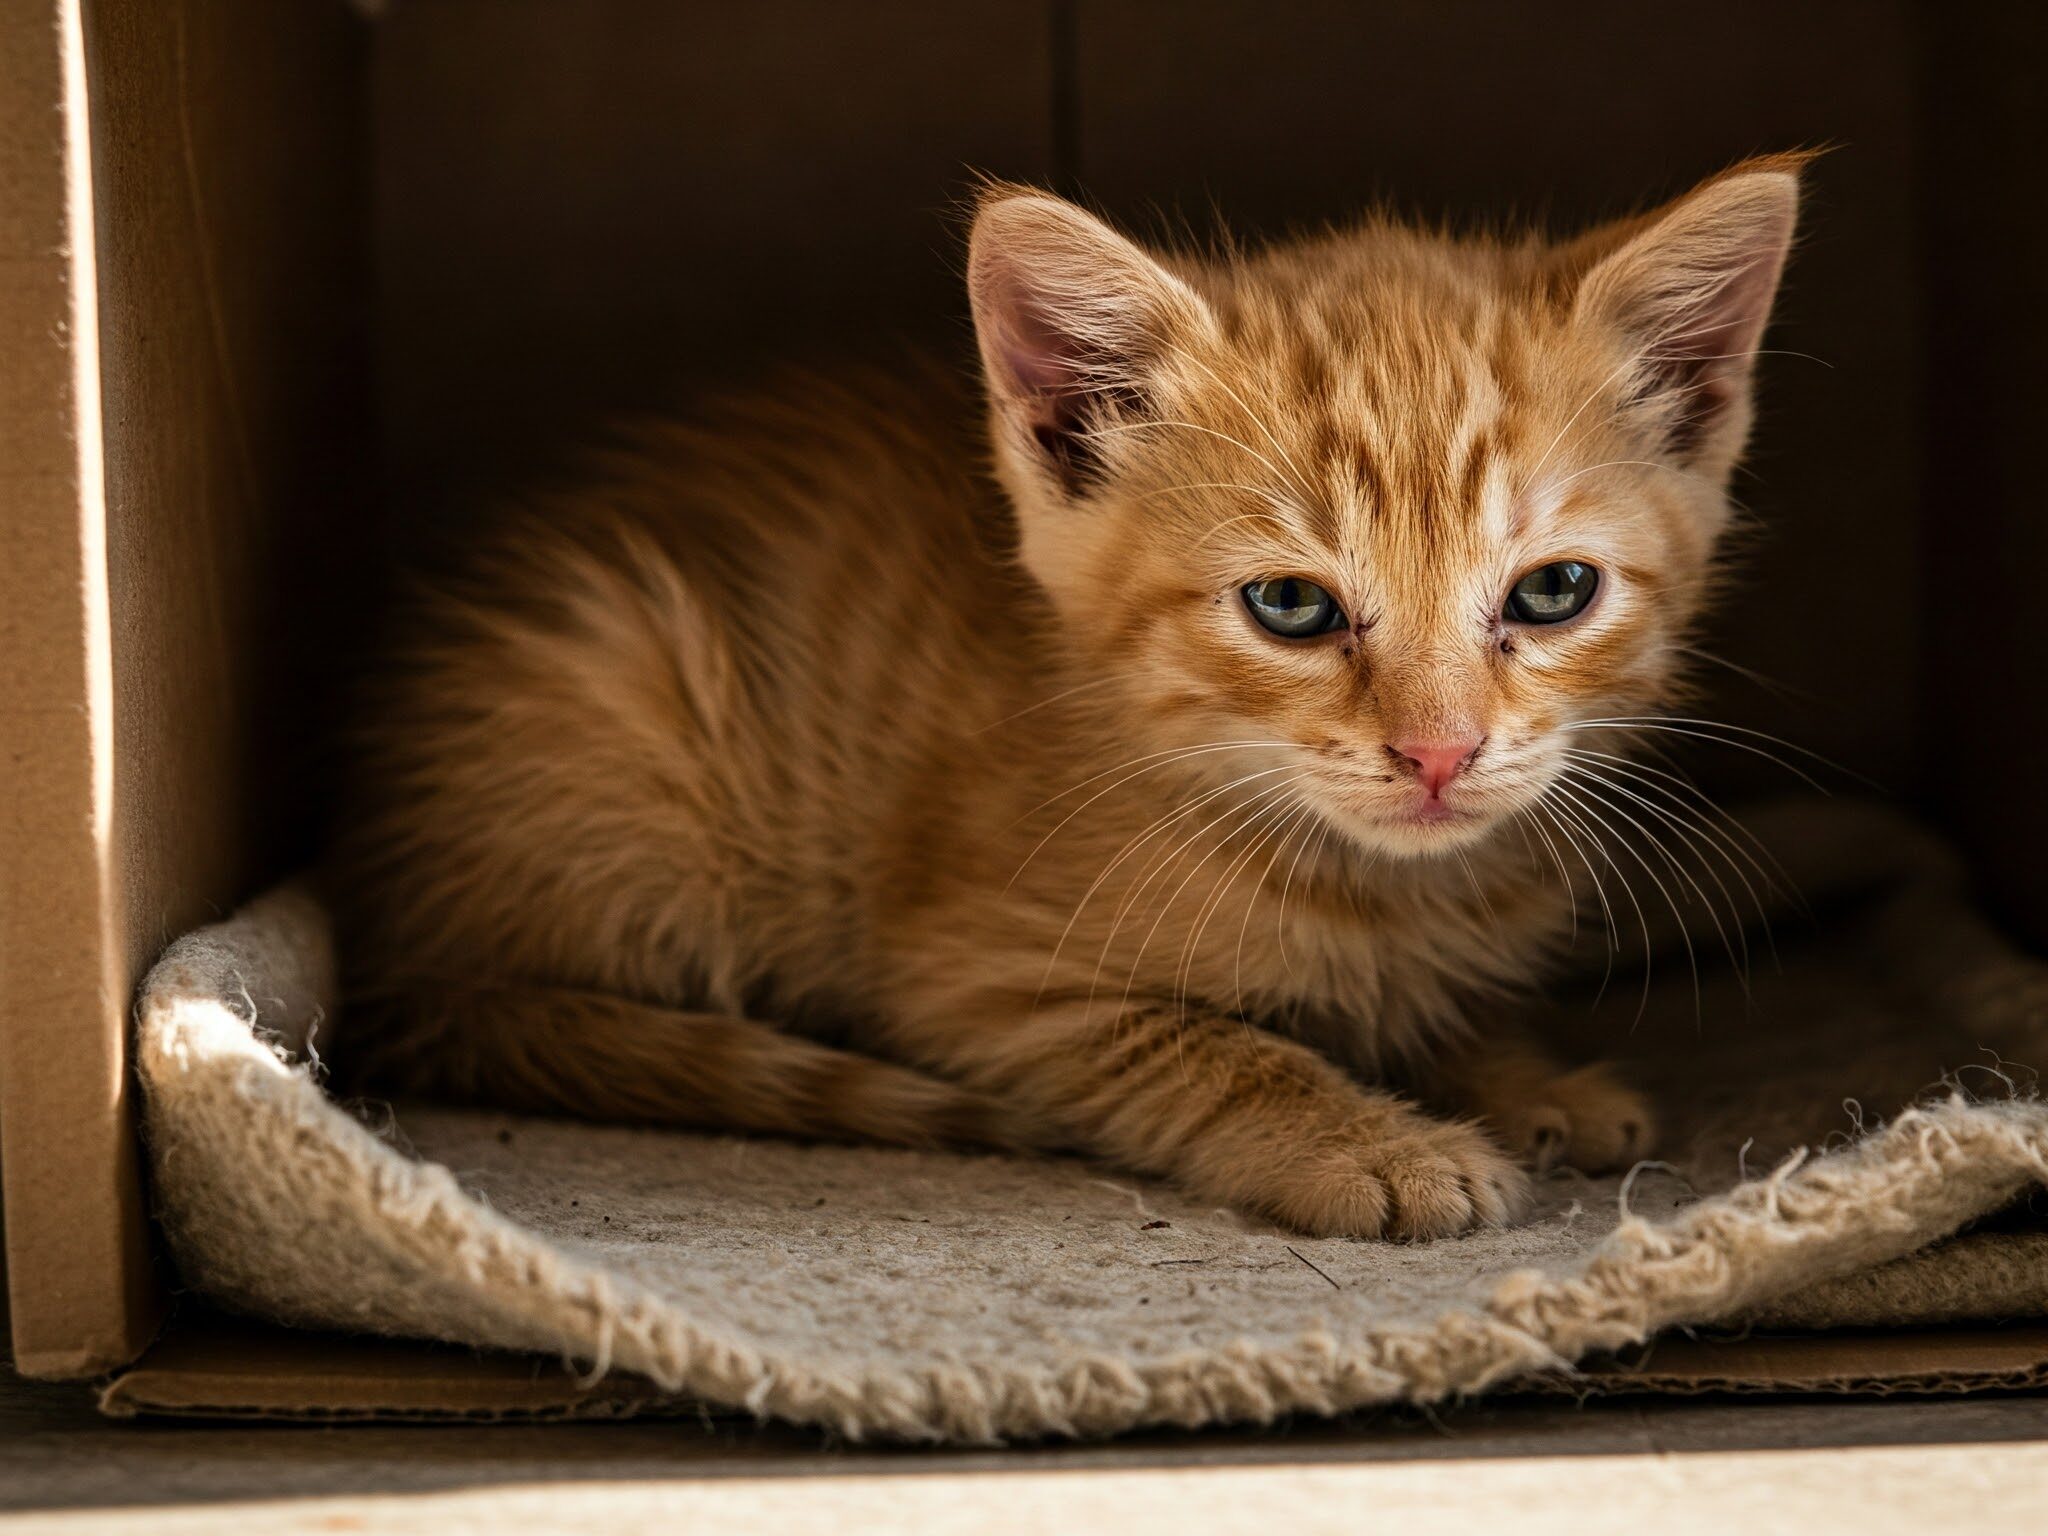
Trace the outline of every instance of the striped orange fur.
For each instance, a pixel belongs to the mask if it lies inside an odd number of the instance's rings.
[[[934,377],[800,382],[638,430],[578,488],[506,519],[455,578],[432,587],[378,687],[357,771],[358,810],[334,865],[350,974],[352,1056],[364,1082],[592,1116],[865,1139],[1074,1148],[1311,1232],[1426,1237],[1513,1215],[1531,1158],[1608,1167],[1648,1150],[1651,1108],[1600,1069],[1562,1070],[1500,1020],[1540,972],[1574,900],[1558,788],[1568,746],[1625,751],[1626,735],[1578,727],[1667,705],[1730,512],[1725,488],[1749,428],[1752,362],[1793,229],[1799,159],[1744,163],[1663,209],[1571,239],[1457,238],[1375,218],[1345,231],[1221,256],[1152,253],[1050,194],[992,186],[981,201],[968,262],[984,371],[984,420]],[[1517,624],[1502,607],[1521,574],[1566,559],[1598,569],[1594,598],[1569,624]],[[1317,584],[1342,624],[1302,640],[1267,633],[1241,596],[1247,584],[1292,577]],[[1396,745],[1475,741],[1439,790]]]

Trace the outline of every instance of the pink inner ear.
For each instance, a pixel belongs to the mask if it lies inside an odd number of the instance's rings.
[[[1057,431],[1071,428],[1084,392],[1085,365],[1072,339],[1045,325],[1027,308],[1014,317],[1015,329],[1006,329],[999,348],[1000,367],[1007,373],[1023,415],[1034,430]]]
[[[1063,431],[1073,428],[1091,391],[1101,386],[1113,360],[1081,336],[1073,323],[1063,323],[1047,297],[1014,269],[998,268],[991,276],[981,323],[994,331],[994,382],[999,390],[1010,395],[1034,430]]]
[[[1636,395],[1642,400],[1673,392],[1686,398],[1670,432],[1671,445],[1680,452],[1690,449],[1741,397],[1752,370],[1754,349],[1768,311],[1769,287],[1764,287],[1761,309],[1753,312],[1741,306],[1735,295],[1719,296],[1711,307],[1682,310],[1664,333],[1654,335],[1644,350],[1648,368]]]
[[[1102,371],[1101,359],[1091,359],[1082,340],[1051,317],[1044,299],[1005,264],[989,272],[977,308],[988,346],[991,387],[1031,437],[1047,465],[1070,491],[1078,488],[1093,457],[1086,442],[1084,427],[1092,390]]]
[[[1074,340],[1049,324],[1028,300],[1015,303],[1004,318],[1000,350],[1001,362],[1020,393],[1034,395],[1060,395],[1079,386],[1083,369],[1080,350]]]
[[[1789,212],[1784,219],[1767,219],[1743,231],[1740,239],[1714,238],[1647,256],[1634,304],[1633,328],[1644,337],[1643,358],[1647,366],[1636,393],[1643,401],[1669,394],[1681,396],[1669,432],[1672,448],[1688,452],[1744,397],[1777,288],[1791,232]]]
[[[1083,312],[1064,322],[1052,298],[1006,262],[988,269],[981,292],[980,322],[991,338],[991,384],[1010,404],[1047,456],[1067,475],[1074,475],[1090,456],[1079,440],[1092,404],[1116,394],[1116,378],[1128,370],[1128,359],[1112,355],[1101,340],[1085,336],[1081,328],[1092,318]],[[1077,301],[1074,307],[1085,311],[1085,301]]]
[[[991,395],[1003,418],[1029,432],[1046,464],[1072,489],[1080,486],[1100,463],[1105,432],[1120,418],[1143,409],[1153,359],[1170,338],[1195,335],[1207,321],[1199,299],[1145,253],[1078,208],[1042,195],[1028,194],[993,201],[978,216],[969,256],[969,287]]]
[[[1589,323],[1620,333],[1636,353],[1637,367],[1630,391],[1634,401],[1657,412],[1669,447],[1683,454],[1700,449],[1747,400],[1755,353],[1767,322],[1797,218],[1797,177],[1783,168],[1767,167],[1719,177],[1638,225],[1618,247],[1610,247],[1586,274],[1577,310]]]
[[[1750,251],[1749,258],[1698,299],[1681,304],[1655,348],[1660,355],[1688,360],[1697,364],[1727,364],[1739,370],[1748,367],[1751,355],[1765,328],[1778,281],[1783,252],[1781,244]]]

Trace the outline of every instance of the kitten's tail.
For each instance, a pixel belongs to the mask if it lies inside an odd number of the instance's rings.
[[[1056,1140],[999,1101],[912,1068],[814,1042],[751,1019],[668,1009],[617,996],[565,988],[435,983],[349,1001],[346,1027],[334,1051],[342,1085],[351,1090],[428,1096],[524,1112],[566,1114],[591,1120],[764,1133],[909,1147],[1014,1150],[1049,1148]]]

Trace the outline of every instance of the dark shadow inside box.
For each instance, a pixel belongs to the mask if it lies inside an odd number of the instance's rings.
[[[458,516],[537,470],[558,466],[611,412],[661,407],[775,365],[922,346],[971,364],[960,278],[964,203],[981,173],[1057,186],[1144,233],[1175,240],[1286,233],[1381,202],[1470,227],[1533,217],[1561,226],[1635,209],[1756,150],[1819,145],[1798,252],[1768,345],[1759,428],[1737,494],[1752,518],[1701,661],[1704,714],[1795,741],[1911,800],[1965,843],[2000,909],[2048,935],[2048,892],[2019,848],[2048,844],[2048,818],[2024,766],[2048,745],[2048,685],[2023,668],[2030,575],[2048,555],[2023,447],[2044,403],[2035,357],[2048,332],[2048,215],[2007,188],[2008,167],[2048,163],[2038,86],[2022,63],[2048,43],[2048,21],[2020,6],[1936,15],[1902,1],[1661,11],[1601,0],[1560,19],[1502,2],[1452,11],[1415,0],[1366,8],[1323,0],[1260,9],[1220,0],[1012,0],[967,11],[913,2],[845,10],[796,0],[727,12],[623,0],[576,6],[396,6],[375,30],[372,107],[380,442],[388,497],[408,527]],[[1790,788],[1784,773],[1751,753],[1698,750],[1696,766],[1713,787],[1741,794]],[[1950,793],[1953,731],[1996,720],[2006,749],[1972,754],[1970,794]]]

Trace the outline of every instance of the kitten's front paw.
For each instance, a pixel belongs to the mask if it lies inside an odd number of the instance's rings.
[[[1332,1136],[1282,1173],[1260,1200],[1276,1218],[1313,1236],[1420,1239],[1452,1235],[1482,1225],[1504,1225],[1528,1205],[1529,1187],[1526,1175],[1479,1126],[1465,1122],[1440,1121],[1406,1109],[1393,1116],[1375,1116]]]
[[[1651,1154],[1656,1132],[1654,1115],[1643,1096],[1619,1081],[1608,1065],[1595,1064],[1530,1084],[1521,1097],[1489,1105],[1484,1116],[1506,1143],[1539,1173],[1566,1166],[1590,1173],[1612,1172],[1628,1166]]]

